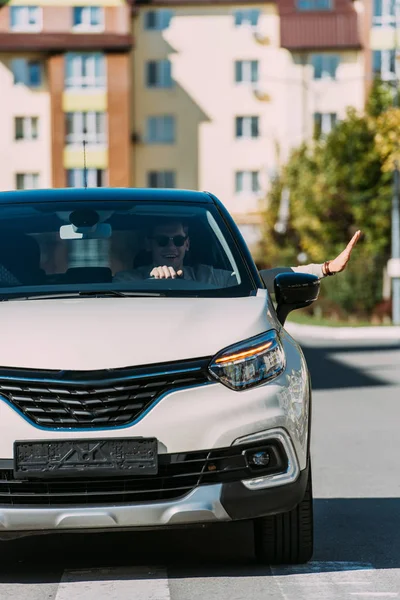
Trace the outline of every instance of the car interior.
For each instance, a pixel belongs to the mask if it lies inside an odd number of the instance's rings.
[[[23,231],[13,223],[12,228],[0,229],[0,287],[57,284],[111,283],[115,273],[151,264],[151,255],[146,249],[145,239],[151,220],[148,216],[132,215],[114,213],[108,220],[112,227],[112,236],[108,239],[78,239],[64,240],[60,238],[59,229],[63,223],[52,215],[39,221],[41,227],[35,231]],[[233,270],[224,249],[205,218],[197,217],[188,220],[191,245],[183,263],[187,265],[205,264],[220,269]]]

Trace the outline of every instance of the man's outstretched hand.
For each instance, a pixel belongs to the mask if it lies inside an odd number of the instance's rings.
[[[361,232],[359,229],[354,235],[344,250],[334,259],[328,262],[328,268],[331,273],[338,273],[344,270],[349,262],[352,251],[360,238]]]
[[[183,271],[178,269],[177,273],[173,267],[163,266],[158,266],[160,267],[153,268],[153,269],[150,274],[150,277],[153,277],[157,279],[172,278],[174,279],[183,275]]]

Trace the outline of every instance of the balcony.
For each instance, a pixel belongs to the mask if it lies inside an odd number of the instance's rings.
[[[73,50],[86,51],[113,51],[128,52],[132,46],[132,37],[128,34],[98,33],[55,33],[41,32],[39,35],[34,33],[18,33],[0,32],[0,51],[5,52],[56,52]]]
[[[291,51],[334,50],[359,49],[362,47],[359,30],[357,13],[349,13],[339,14],[332,12],[298,12],[281,16],[281,46]]]

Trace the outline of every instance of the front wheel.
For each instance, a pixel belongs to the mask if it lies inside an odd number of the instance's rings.
[[[303,564],[311,560],[313,552],[313,502],[311,468],[310,464],[307,486],[303,499],[295,508],[288,512],[270,516],[254,519],[254,532],[255,554],[258,561],[264,564]]]

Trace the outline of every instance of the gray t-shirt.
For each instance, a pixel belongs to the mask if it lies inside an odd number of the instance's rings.
[[[199,264],[194,267],[190,266],[185,266],[183,269],[183,274],[182,279],[186,280],[195,281],[202,283],[214,285],[219,288],[229,287],[238,284],[236,276],[233,272],[226,270],[213,268],[212,266]],[[142,266],[130,271],[124,271],[117,273],[114,277],[114,281],[118,282],[125,281],[141,281],[150,278],[150,273],[154,267],[152,266]]]
[[[194,267],[186,265],[183,269],[183,279],[214,285],[219,288],[230,287],[238,284],[236,276],[233,272],[221,269],[216,269],[211,266],[201,264]],[[280,273],[285,273],[296,272],[316,275],[320,279],[324,277],[322,270],[322,264],[310,264],[296,267],[278,267],[266,270],[261,270],[260,273],[267,288],[270,293],[274,293],[274,278]],[[151,266],[142,266],[130,271],[121,271],[114,276],[114,282],[135,281],[141,281],[150,278],[150,273],[154,267]]]

